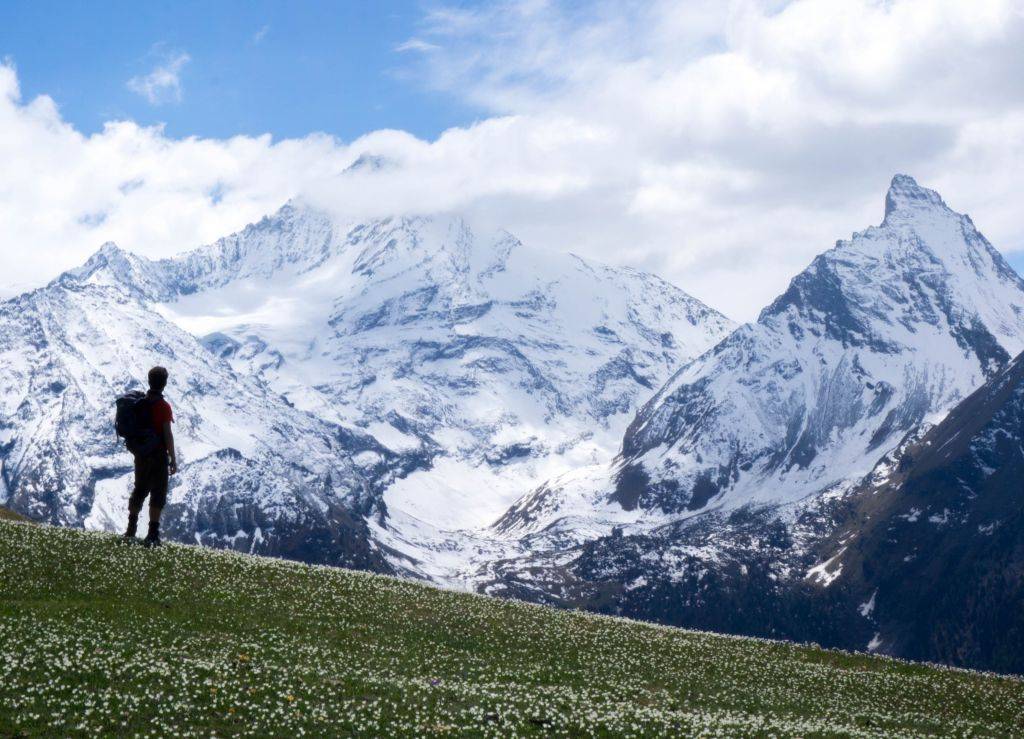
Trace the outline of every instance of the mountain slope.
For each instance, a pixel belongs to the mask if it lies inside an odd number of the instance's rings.
[[[1024,732],[1024,694],[1019,680],[769,642],[682,631],[460,594],[394,579],[173,545],[155,552],[118,545],[113,536],[0,522],[0,733],[15,735],[201,734],[314,735],[692,735],[1012,735]]]
[[[836,533],[820,548],[820,559],[831,560],[837,586],[849,590],[853,599],[865,604],[861,609],[872,650],[1024,674],[1024,470],[1024,354],[957,406],[943,421],[918,440],[905,444],[894,464],[878,470],[851,500]]]
[[[35,519],[67,525],[118,528],[124,525],[127,493],[131,484],[131,458],[112,431],[114,396],[135,385],[152,364],[165,364],[173,369],[168,392],[176,413],[175,431],[182,464],[169,495],[167,530],[170,535],[215,545],[384,569],[380,554],[370,547],[363,515],[374,498],[373,486],[397,473],[398,459],[369,436],[331,425],[295,409],[257,383],[238,375],[190,336],[121,288],[69,273],[48,286],[0,304],[0,503]],[[121,254],[108,245],[101,258],[117,258]]]

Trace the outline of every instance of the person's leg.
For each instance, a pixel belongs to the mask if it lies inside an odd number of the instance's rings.
[[[145,459],[135,458],[134,485],[128,504],[128,524],[124,537],[130,539],[136,537],[139,514],[146,498],[149,494],[149,471]]]
[[[154,458],[150,475],[150,486],[149,527],[145,542],[152,547],[160,545],[159,532],[159,524],[162,511],[166,501],[168,485],[168,463],[166,457],[159,456]]]

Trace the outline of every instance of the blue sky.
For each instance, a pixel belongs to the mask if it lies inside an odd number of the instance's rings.
[[[169,2],[40,2],[36,0],[3,0],[0,4],[0,58],[7,57],[16,65],[24,97],[48,94],[57,102],[64,118],[85,134],[95,132],[110,119],[131,119],[142,124],[165,123],[168,136],[222,137],[271,133],[277,138],[298,137],[321,130],[347,140],[377,128],[400,128],[423,138],[433,138],[448,127],[467,124],[482,114],[453,95],[429,89],[411,72],[415,54],[396,50],[415,35],[425,13],[424,3],[411,0],[362,0],[282,2],[216,0]],[[180,100],[169,94],[154,104],[128,86],[129,80],[141,77],[185,54],[188,60],[179,67]]]

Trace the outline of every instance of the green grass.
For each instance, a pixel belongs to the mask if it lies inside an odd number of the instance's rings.
[[[388,578],[180,546],[153,551],[122,545],[114,536],[0,522],[0,735],[180,734],[333,735],[794,735],[1011,735],[1024,733],[1024,684],[1019,680],[771,642],[690,632],[455,593]]]
[[[26,522],[29,520],[21,515],[4,507],[0,507],[0,521],[15,521]]]

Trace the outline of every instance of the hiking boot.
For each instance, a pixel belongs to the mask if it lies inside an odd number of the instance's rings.
[[[137,542],[136,536],[138,519],[137,515],[129,514],[128,524],[126,531],[123,535],[123,542],[127,544],[132,544]]]
[[[143,541],[143,545],[148,548],[159,547],[161,543],[159,535],[159,524],[151,522],[149,525],[149,529],[147,535]]]

